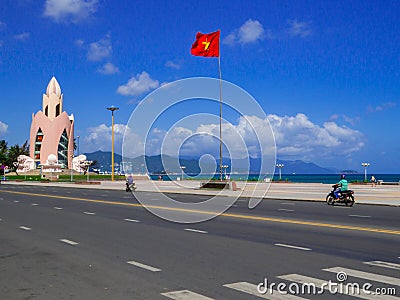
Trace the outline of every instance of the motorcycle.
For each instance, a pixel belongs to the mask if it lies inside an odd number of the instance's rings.
[[[126,181],[126,192],[136,191],[134,190],[136,190],[136,186],[135,182],[134,182],[130,184],[128,183],[130,182]]]
[[[333,205],[336,203],[343,203],[347,206],[353,206],[355,202],[354,195],[354,191],[350,190],[342,191],[339,192],[339,198],[336,198],[334,192],[339,186],[338,184],[334,184],[333,186],[332,184],[332,190],[326,197],[326,203],[329,205]]]

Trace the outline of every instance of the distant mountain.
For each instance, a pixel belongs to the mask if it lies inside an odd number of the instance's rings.
[[[206,162],[202,162],[200,169],[198,158],[183,157],[179,159],[179,163],[175,158],[165,155],[158,155],[154,156],[141,156],[124,161],[125,169],[132,173],[143,173],[146,166],[149,173],[179,173],[182,171],[180,166],[185,166],[184,173],[199,174],[201,169],[202,173],[212,173],[217,172],[215,163]],[[277,160],[277,163],[285,165],[282,169],[282,174],[335,174],[340,172],[332,168],[327,168],[321,167],[311,162],[305,162],[301,160]],[[111,152],[96,151],[92,153],[84,153],[89,160],[95,160],[98,162],[97,167],[104,171],[111,171]],[[258,173],[261,165],[261,158],[250,158],[250,172]],[[237,170],[243,169],[243,172],[247,172],[248,159],[243,159],[234,161]],[[115,167],[120,168],[123,157],[119,154],[114,154]],[[222,162],[226,165],[232,165],[229,159],[223,158]],[[219,166],[219,159],[216,163]],[[227,172],[231,172],[228,167]],[[277,167],[275,172],[278,173]]]

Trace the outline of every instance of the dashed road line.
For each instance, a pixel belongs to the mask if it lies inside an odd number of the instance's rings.
[[[30,204],[33,206],[38,206],[40,204],[34,203]]]
[[[282,205],[295,205],[295,203],[281,202],[283,203],[279,203]]]
[[[88,212],[87,211],[83,212],[84,214],[89,215],[95,215],[95,213],[93,212]]]
[[[17,200],[12,201],[15,203],[19,203],[21,201]]]
[[[33,229],[32,228],[24,226],[19,226],[20,229],[29,231],[29,230]]]
[[[293,212],[296,210],[290,209],[276,209],[279,211]]]
[[[182,290],[178,291],[174,291],[165,293],[162,293],[160,294],[168,298],[176,300],[214,300],[214,298],[210,298],[199,294],[197,293],[192,292],[188,290]]]
[[[72,245],[74,246],[79,244],[80,243],[71,240],[65,239],[60,239],[59,241],[67,244]]]
[[[206,231],[193,229],[187,228],[183,230],[185,230],[186,231],[198,233],[206,234],[209,232]]]
[[[159,272],[163,270],[144,264],[136,261],[128,261],[127,263],[134,266],[144,269],[145,269],[152,272]]]
[[[289,248],[294,249],[307,251],[311,251],[312,249],[304,247],[297,246],[285,244],[281,244],[280,243],[276,244],[273,244],[276,246]]]
[[[364,262],[364,264],[375,266],[377,266],[387,268],[398,270],[400,270],[400,264],[393,263],[389,262],[379,261],[372,261],[368,262]]]
[[[365,215],[349,215],[349,217],[353,217],[366,218],[371,218],[371,216]]]
[[[59,210],[63,210],[63,208],[59,207],[54,207],[54,209]]]
[[[141,222],[139,220],[131,219],[126,218],[126,219],[123,220],[125,221],[137,223]]]

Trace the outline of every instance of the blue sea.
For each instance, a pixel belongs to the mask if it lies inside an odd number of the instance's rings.
[[[334,184],[340,180],[340,175],[338,174],[282,174],[282,180],[285,181],[303,183],[317,183]],[[267,177],[270,178],[270,175],[266,176],[265,174],[232,174],[229,179],[238,181],[241,180],[256,181],[263,180]],[[367,173],[367,180],[371,180],[371,175],[373,175],[377,181],[381,180],[384,182],[400,182],[400,174],[374,174],[368,175]],[[152,180],[159,180],[161,175],[162,180],[166,181],[175,180],[182,175],[178,174],[172,175],[167,174],[157,175],[155,174],[150,176]],[[193,177],[189,174],[185,174],[184,179],[206,180],[211,178],[215,179],[219,179],[220,174],[205,174],[199,178]],[[360,182],[364,181],[364,174],[349,174],[345,176],[349,182]],[[273,180],[279,180],[279,174],[275,174],[273,177]]]

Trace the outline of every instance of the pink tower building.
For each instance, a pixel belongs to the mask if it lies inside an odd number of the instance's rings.
[[[66,112],[62,110],[63,102],[63,97],[60,86],[55,77],[53,76],[48,85],[46,90],[46,94],[43,95],[42,110],[32,115],[32,121],[30,133],[30,155],[34,160],[37,167],[41,164],[46,164],[47,159],[51,153],[56,156],[59,164],[69,168],[72,166],[72,160],[74,141],[74,115],[69,116]]]

